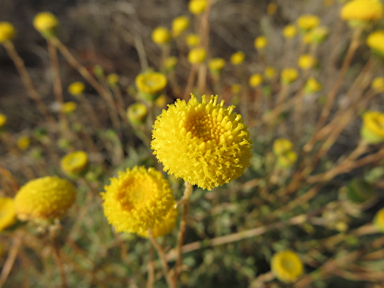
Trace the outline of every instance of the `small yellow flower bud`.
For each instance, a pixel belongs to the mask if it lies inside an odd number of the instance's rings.
[[[287,39],[289,39],[295,37],[297,33],[297,30],[295,26],[293,25],[286,25],[283,30],[283,36]]]
[[[236,83],[236,84],[231,85],[231,92],[236,95],[237,94],[239,94],[241,90],[242,86],[241,88],[241,85]]]
[[[278,8],[278,6],[274,3],[270,3],[267,7],[267,14],[270,15],[274,15],[276,12]]]
[[[249,80],[249,85],[254,88],[260,85],[263,81],[263,76],[261,75],[262,74],[256,73],[252,75]]]
[[[304,16],[300,16],[297,20],[297,24],[300,29],[304,32],[306,32],[318,26],[320,22],[320,20],[317,16],[311,15],[302,15]]]
[[[29,147],[30,143],[30,138],[27,136],[20,136],[17,141],[17,147],[21,150],[25,150]]]
[[[268,43],[268,39],[264,36],[260,36],[256,38],[254,42],[254,47],[257,49],[262,49],[266,47]]]
[[[295,81],[298,77],[298,75],[299,75],[297,70],[293,68],[284,68],[281,74],[281,79],[283,84],[288,85]]]
[[[379,31],[375,31],[369,34],[366,41],[367,45],[376,53],[379,55],[384,56],[384,30],[377,30]]]
[[[274,254],[271,260],[271,269],[276,277],[281,281],[287,283],[292,283],[296,281],[303,273],[304,268],[301,260],[295,252],[290,251],[282,251]]]
[[[354,0],[347,3],[342,7],[340,15],[343,20],[354,20],[367,21],[380,20],[383,15],[383,6],[379,0]]]
[[[167,28],[162,27],[158,27],[154,29],[151,36],[154,43],[158,44],[159,45],[168,44],[171,39],[171,35]]]
[[[372,81],[371,86],[374,91],[375,89],[375,92],[380,93],[384,92],[384,77],[377,77]]]
[[[189,34],[188,36],[187,34],[186,41],[187,45],[192,48],[193,47],[197,47],[195,46],[199,45],[200,40],[198,36],[199,35],[193,34]]]
[[[68,101],[68,102],[63,103],[62,110],[65,114],[70,114],[76,110],[77,109],[77,105],[76,103],[72,101]]]
[[[178,58],[174,56],[173,56],[166,58],[164,63],[164,67],[167,71],[171,71],[174,70],[178,62]]]
[[[155,102],[155,105],[160,108],[164,108],[166,106],[167,102],[167,96],[164,94],[163,94],[157,98]]]
[[[114,73],[107,75],[107,82],[111,87],[115,87],[119,82],[119,78],[118,74]]]
[[[75,152],[69,153],[64,156],[61,160],[60,163],[62,171],[68,176],[71,177],[77,177],[83,172],[84,172],[87,167],[88,163],[88,156],[86,152],[82,151],[77,151]]]
[[[300,56],[298,62],[298,66],[304,70],[306,70],[312,68],[316,63],[316,59],[310,55],[309,54],[305,54]]]
[[[274,68],[270,66],[267,66],[264,71],[264,76],[268,79],[272,79],[276,76],[276,72]]]
[[[6,124],[7,120],[7,118],[4,114],[0,113],[0,128],[4,126]]]
[[[137,125],[144,123],[145,120],[148,113],[148,109],[147,108],[144,104],[139,103],[135,103],[131,105],[130,105],[127,110],[127,117],[132,124]]]
[[[319,44],[323,42],[326,38],[328,36],[329,30],[327,27],[321,26],[323,27],[317,27],[310,31],[309,36],[310,34],[311,42],[314,43]]]
[[[188,7],[190,12],[193,14],[197,15],[202,13],[205,11],[208,4],[208,1],[206,0],[191,0]]]
[[[307,81],[305,85],[305,91],[310,94],[316,93],[322,89],[322,85],[313,77],[310,77]]]
[[[206,58],[206,50],[200,47],[199,48],[195,48],[190,51],[188,55],[188,61],[192,64],[200,64],[204,62]]]
[[[156,98],[160,96],[162,91],[166,86],[167,84],[167,80],[164,74],[156,72],[146,72],[138,75],[135,80],[136,85],[140,93],[140,96],[144,99],[148,101],[152,101],[156,100]]]
[[[7,22],[0,22],[0,43],[3,43],[8,41],[12,41],[16,34],[15,28],[14,27],[11,23]]]
[[[363,139],[367,142],[371,144],[377,144],[383,142],[384,142],[384,113],[373,111],[369,111],[365,113],[364,113],[362,117],[363,117],[363,124],[360,133]]]
[[[230,62],[234,65],[239,65],[243,63],[245,59],[245,55],[244,52],[240,51],[237,52],[231,55],[230,60]]]
[[[42,12],[38,14],[37,14],[34,19],[33,21],[33,25],[36,30],[41,33],[43,37],[48,38],[50,38],[56,36],[59,23],[57,19],[52,13],[48,12]]]
[[[190,22],[188,17],[186,16],[181,16],[176,18],[175,18],[172,23],[172,33],[173,37],[176,37],[183,33],[190,25]]]
[[[80,95],[84,92],[85,88],[85,86],[83,82],[79,81],[71,83],[68,87],[68,91],[71,95],[75,96],[79,96]]]
[[[225,67],[226,63],[226,61],[224,59],[220,58],[213,58],[212,60],[211,58],[208,65],[210,70],[214,73],[218,73]]]
[[[292,142],[289,140],[285,138],[279,138],[275,140],[273,144],[273,151],[276,156],[282,155],[283,154],[291,150],[292,150],[293,146]]]

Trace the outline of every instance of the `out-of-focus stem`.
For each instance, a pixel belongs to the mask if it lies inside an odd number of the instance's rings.
[[[51,226],[49,228],[49,234],[51,242],[52,248],[55,254],[55,257],[54,257],[58,267],[59,267],[62,283],[61,287],[64,288],[68,287],[67,286],[67,283],[65,273],[61,255],[60,250],[60,249],[57,244],[56,239],[56,231],[57,227]]]

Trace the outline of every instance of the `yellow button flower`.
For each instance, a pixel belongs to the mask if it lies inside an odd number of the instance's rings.
[[[293,151],[288,151],[280,155],[278,155],[277,159],[277,163],[280,167],[287,168],[291,167],[296,163],[297,159],[297,153]]]
[[[326,38],[328,36],[329,30],[327,27],[321,26],[322,27],[317,27],[310,31],[309,33],[311,40],[310,38],[310,42],[318,44],[322,43]]]
[[[380,143],[384,141],[384,113],[373,111],[369,111],[363,114],[363,124],[360,132],[364,140],[371,144],[375,144]]]
[[[191,0],[188,7],[190,12],[197,15],[203,13],[205,10],[208,4],[208,1],[206,0]]]
[[[245,59],[245,55],[244,52],[240,51],[237,52],[231,55],[230,60],[230,62],[234,65],[239,65],[243,63]]]
[[[371,85],[372,89],[376,91],[377,93],[381,93],[384,92],[384,77],[377,77],[372,81]]]
[[[68,91],[71,95],[75,96],[79,96],[80,95],[84,92],[85,88],[85,87],[84,83],[80,81],[78,81],[71,83],[68,87]]]
[[[206,58],[206,50],[200,47],[199,48],[195,48],[190,51],[188,55],[188,61],[192,64],[200,64],[204,62]]]
[[[287,39],[289,39],[295,37],[297,33],[297,30],[295,26],[290,24],[291,25],[286,25],[283,29],[283,36]]]
[[[263,81],[263,76],[261,75],[262,74],[256,73],[252,75],[249,80],[249,85],[254,88],[260,85]]]
[[[6,124],[7,120],[7,118],[4,114],[0,113],[0,128],[4,126]]]
[[[154,43],[158,44],[159,45],[168,44],[171,39],[171,35],[169,31],[169,30],[164,27],[158,27],[154,29],[151,36]]]
[[[16,222],[16,213],[15,208],[14,199],[7,197],[0,197],[0,231],[2,231]]]
[[[161,95],[156,99],[154,103],[157,107],[162,108],[164,108],[166,106],[167,102],[167,96],[164,94]]]
[[[15,38],[16,32],[14,27],[11,23],[7,22],[0,22],[0,43],[2,43],[13,40],[14,36]]]
[[[68,181],[55,176],[50,178],[49,176],[30,181],[19,190],[15,198],[15,207],[18,218],[22,220],[47,219],[57,218],[63,216],[75,201],[76,197],[76,188]]]
[[[276,277],[282,282],[291,283],[295,282],[303,273],[303,263],[295,252],[290,251],[286,250],[287,251],[282,251],[274,254],[271,260],[271,268]]]
[[[148,109],[147,108],[144,104],[140,103],[135,103],[131,105],[130,105],[127,110],[127,117],[131,123],[136,125],[144,123],[145,120],[148,113]]]
[[[153,139],[151,145],[158,160],[163,163],[164,170],[176,177],[180,177],[191,184],[209,190],[238,178],[249,165],[249,160],[251,156],[251,142],[247,128],[241,119],[241,115],[233,112],[234,106],[224,108],[224,101],[217,103],[217,96],[211,96],[208,101],[204,95],[200,104],[192,94],[189,102],[178,100],[160,115],[155,122],[152,135]]]
[[[293,143],[289,140],[285,138],[279,138],[275,140],[273,144],[273,151],[276,156],[281,155],[293,149]]]
[[[159,229],[161,225],[174,207],[175,201],[168,183],[161,173],[153,168],[146,169],[145,167],[140,167],[136,166],[132,170],[128,169],[124,172],[118,171],[118,178],[111,178],[111,184],[105,187],[105,193],[101,193],[103,200],[104,213],[110,224],[114,226],[117,232],[125,232],[136,233],[140,235],[146,235],[148,229]]]
[[[190,22],[188,17],[186,16],[181,16],[176,18],[175,18],[172,23],[172,35],[175,37],[179,36],[182,33],[190,26]]]
[[[384,30],[379,30],[369,34],[369,35],[367,38],[366,42],[368,46],[379,54],[382,55],[384,55]]]
[[[135,81],[136,85],[140,92],[142,92],[142,95],[150,97],[149,98],[149,100],[154,100],[161,94],[162,90],[166,87],[167,83],[167,80],[163,73],[155,72],[146,72],[141,74],[140,74],[136,77]]]
[[[37,14],[34,19],[33,21],[33,25],[36,30],[41,33],[44,37],[48,38],[56,35],[56,30],[59,24],[58,20],[57,19],[52,13],[48,12],[42,12],[38,14]]]
[[[276,76],[276,72],[274,68],[270,66],[267,66],[264,71],[264,76],[268,79],[272,79]]]
[[[297,24],[300,29],[304,31],[307,31],[312,29],[318,26],[320,22],[320,20],[317,16],[311,15],[302,15],[304,16],[300,16],[297,20]]]
[[[199,45],[200,40],[198,35],[194,34],[188,34],[186,38],[186,42],[188,46],[192,48],[193,47],[197,47],[195,46]]]
[[[379,0],[354,0],[347,3],[342,7],[340,16],[344,20],[354,20],[367,21],[380,20],[383,15],[383,6]]]
[[[274,3],[270,3],[267,7],[267,14],[270,15],[274,15],[276,12],[278,8],[278,6]]]
[[[170,56],[172,57],[168,57],[165,61],[164,65],[165,69],[169,70],[167,71],[174,70],[178,62],[178,58],[174,56]]]
[[[299,67],[305,70],[312,68],[316,63],[316,59],[310,55],[308,54],[304,54],[299,57],[298,64]]]
[[[154,238],[160,237],[165,235],[172,231],[175,227],[178,214],[178,210],[173,207],[172,207],[165,217],[164,218],[161,223],[160,223],[152,229],[152,233]],[[141,233],[137,233],[138,235],[142,237],[147,238],[149,237],[148,233],[148,229],[147,231]],[[176,202],[172,205],[175,206]]]
[[[30,143],[30,138],[27,136],[20,136],[17,141],[17,147],[21,150],[25,150],[29,147]]]
[[[108,85],[112,86],[110,87],[115,87],[119,82],[120,78],[118,74],[114,73],[112,73],[108,75],[106,80],[107,80]]]
[[[220,58],[212,58],[214,59],[210,59],[209,64],[208,63],[209,69],[213,72],[219,72],[225,67],[226,63],[226,61],[224,59]]]
[[[62,110],[65,114],[70,114],[76,110],[77,109],[77,105],[76,102],[70,101],[63,103]]]
[[[281,74],[282,83],[288,85],[295,81],[298,77],[298,75],[299,75],[297,70],[293,68],[284,68]]]
[[[86,152],[82,151],[74,151],[76,152],[69,153],[64,156],[61,160],[60,163],[62,171],[68,176],[69,176],[73,177],[78,175],[85,170],[88,164],[88,156]]]
[[[260,36],[256,38],[254,42],[254,47],[257,49],[262,49],[266,47],[268,43],[268,39],[264,36]]]
[[[306,82],[305,87],[305,91],[310,94],[315,93],[321,90],[322,89],[322,85],[313,77],[310,77]]]
[[[384,208],[383,208],[379,210],[376,215],[373,222],[375,226],[376,226],[379,231],[384,233]]]
[[[237,94],[240,93],[240,92],[242,88],[240,84],[236,83],[234,84],[232,84],[231,87],[231,91],[233,94]]]

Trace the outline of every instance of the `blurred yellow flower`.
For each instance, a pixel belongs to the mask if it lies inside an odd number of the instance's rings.
[[[274,254],[271,260],[271,268],[276,277],[281,281],[287,283],[292,283],[296,281],[303,273],[304,268],[302,262],[296,253],[288,250],[282,251]]]
[[[300,29],[304,31],[307,31],[312,29],[318,26],[320,22],[320,20],[317,16],[311,15],[302,15],[304,16],[300,16],[297,20],[297,24]]]
[[[384,92],[384,77],[377,77],[372,81],[371,85],[372,89],[376,91],[377,93],[381,93]]]
[[[313,29],[309,32],[310,38],[310,42],[318,44],[323,42],[326,38],[328,36],[329,30],[328,28],[324,26],[320,26]]]
[[[7,120],[7,118],[4,114],[0,113],[0,128],[4,126],[6,124]]]
[[[283,29],[283,36],[288,39],[295,37],[297,33],[297,30],[295,26],[291,24],[290,25],[286,25]]]
[[[373,224],[376,226],[379,231],[384,233],[384,208],[383,208],[379,210],[374,218]]]
[[[347,3],[342,7],[340,16],[344,20],[354,20],[367,21],[380,20],[383,15],[383,6],[379,0],[354,0]]]
[[[0,231],[2,231],[16,222],[16,215],[14,199],[7,197],[1,197],[0,195],[0,212],[1,210],[0,217]]]
[[[242,85],[235,83],[237,84],[232,84],[231,87],[231,91],[233,94],[237,94],[240,93],[242,87],[240,86]]]
[[[153,138],[151,146],[158,160],[163,163],[164,170],[176,177],[180,177],[191,184],[209,190],[229,182],[241,176],[245,169],[250,165],[249,160],[251,156],[251,142],[247,128],[241,119],[241,115],[233,113],[234,105],[224,109],[224,100],[217,104],[217,96],[210,96],[208,102],[204,94],[201,104],[192,94],[188,103],[178,99],[173,105],[169,105],[167,110],[163,110],[162,114],[158,116],[153,127]]]
[[[110,85],[112,87],[116,86],[119,82],[119,75],[115,73],[112,73],[108,75],[106,80],[107,80],[108,85]]]
[[[197,15],[203,13],[205,10],[208,4],[208,1],[206,0],[191,0],[188,7],[190,12]]]
[[[277,163],[280,167],[287,168],[291,167],[296,163],[297,159],[297,153],[291,150],[292,151],[288,151],[277,156]]]
[[[15,38],[16,32],[14,27],[11,23],[7,22],[0,22],[0,43],[2,43],[13,40],[14,36]]]
[[[174,56],[170,56],[172,57],[168,57],[165,61],[164,66],[167,70],[171,70],[175,69],[176,66],[178,62],[178,58]]]
[[[262,74],[256,73],[252,75],[249,80],[249,85],[254,88],[260,85],[263,81],[263,76],[261,75]]]
[[[276,156],[281,155],[293,149],[293,143],[289,140],[285,138],[279,138],[275,140],[273,144],[273,152]]]
[[[306,82],[305,87],[305,91],[310,94],[315,93],[321,90],[322,89],[322,85],[313,77],[310,77]]]
[[[165,235],[175,228],[178,212],[176,208],[174,208],[176,201],[173,206],[169,211],[162,221],[161,223],[160,223],[152,229],[152,233],[154,238],[160,237]],[[137,233],[139,236],[147,238],[149,237],[148,232],[148,230],[144,231],[146,232],[141,233]]]
[[[156,72],[146,72],[138,75],[135,80],[136,85],[139,90],[140,91],[146,94],[150,95],[154,95],[158,96],[166,86],[167,84],[167,80],[163,73]]]
[[[65,114],[69,114],[73,112],[77,109],[77,105],[76,103],[72,101],[68,101],[68,102],[63,103],[62,108],[62,110]]]
[[[156,98],[155,105],[160,108],[164,108],[166,106],[167,102],[167,96],[164,94],[160,95],[157,99]]]
[[[270,66],[267,66],[264,71],[264,76],[268,79],[272,79],[276,76],[276,72],[274,68]]]
[[[178,36],[186,30],[190,25],[190,21],[188,17],[186,16],[182,16],[175,18],[172,23],[172,33],[173,37],[177,37]]]
[[[257,49],[262,49],[266,47],[268,43],[268,39],[264,36],[260,36],[256,38],[254,42],[254,47]]]
[[[226,61],[222,58],[212,58],[211,60],[210,58],[208,65],[210,70],[214,72],[219,72],[225,67],[226,63]]]
[[[188,61],[192,64],[200,64],[204,62],[206,58],[206,52],[204,48],[199,47],[191,50],[190,51],[188,55]]]
[[[363,139],[367,142],[371,144],[375,144],[380,143],[384,141],[384,113],[379,112],[375,111],[367,111],[367,112],[363,114],[363,124],[360,132]]]
[[[127,117],[131,123],[136,125],[144,123],[145,120],[148,113],[148,109],[147,108],[144,104],[140,103],[133,103],[135,104],[130,105],[127,110]]]
[[[46,36],[54,35],[55,31],[54,30],[58,27],[59,23],[57,19],[52,13],[48,12],[41,12],[36,15],[33,21],[33,25],[36,30]]]
[[[85,170],[88,164],[88,156],[86,152],[82,151],[77,151],[66,154],[61,160],[60,163],[62,171],[68,176],[76,176],[81,173]]]
[[[20,136],[17,141],[17,147],[21,150],[25,150],[29,147],[30,143],[30,138],[27,136]]]
[[[270,15],[274,15],[276,12],[278,8],[278,6],[274,3],[270,3],[267,7],[267,14]]]
[[[298,75],[299,75],[297,70],[293,68],[284,68],[281,74],[282,83],[288,85],[295,81],[298,77]]]
[[[298,64],[299,67],[305,70],[312,68],[316,63],[316,59],[310,55],[308,54],[304,54],[299,57]]]
[[[384,55],[384,30],[380,30],[372,32],[368,36],[366,42],[369,47],[380,54],[380,55]]]
[[[159,45],[167,44],[171,39],[171,35],[169,31],[169,30],[164,27],[158,27],[154,29],[151,36],[154,43],[158,44]]]
[[[240,51],[238,51],[231,55],[230,60],[230,62],[234,65],[239,65],[243,63],[245,59],[245,55],[244,52]]]
[[[111,184],[105,187],[105,192],[101,194],[103,202],[104,213],[110,224],[114,226],[117,232],[127,232],[136,233],[140,235],[146,235],[148,229],[154,229],[159,227],[174,207],[175,201],[167,180],[163,177],[161,173],[153,168],[148,168],[135,166],[132,170],[128,169],[124,172],[118,171],[118,178],[111,178]]]
[[[80,81],[78,81],[71,83],[68,87],[68,91],[71,95],[75,96],[79,96],[80,95],[84,92],[85,88],[85,87],[84,83]]]
[[[188,34],[186,38],[186,42],[188,46],[192,48],[192,47],[196,47],[199,44],[200,40],[198,35],[194,34]]]
[[[15,198],[15,207],[18,218],[22,220],[47,219],[57,218],[63,216],[75,201],[76,197],[76,188],[68,181],[55,176],[51,177],[45,177],[32,180],[20,188]]]

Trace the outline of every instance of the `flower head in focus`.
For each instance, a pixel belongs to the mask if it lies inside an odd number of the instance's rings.
[[[176,177],[180,177],[191,184],[209,190],[238,178],[249,165],[249,160],[251,156],[251,142],[247,128],[243,123],[239,114],[233,112],[234,106],[224,108],[224,101],[217,103],[217,96],[211,96],[208,101],[204,95],[200,104],[192,94],[189,102],[178,100],[173,105],[169,105],[167,110],[163,110],[162,114],[158,116],[153,127],[153,138],[151,146],[158,160],[163,163],[165,171]]]
[[[244,52],[240,51],[238,51],[231,55],[230,60],[230,62],[234,65],[239,65],[243,63],[245,59],[245,55]]]
[[[16,222],[16,215],[14,199],[7,197],[0,197],[0,212],[1,210],[0,217],[0,231],[2,231]]]
[[[167,180],[163,177],[161,173],[153,168],[140,167],[136,166],[132,170],[128,169],[123,172],[119,172],[117,178],[111,178],[111,184],[105,187],[105,192],[101,193],[103,200],[104,213],[110,224],[114,226],[117,232],[125,232],[136,233],[140,235],[147,235],[148,229],[158,229],[174,207],[175,201],[171,191]]]
[[[287,283],[292,283],[296,281],[303,273],[304,268],[302,262],[296,253],[288,250],[282,251],[274,254],[271,260],[271,269],[277,278],[281,281]]]
[[[80,81],[78,81],[71,83],[68,87],[68,91],[71,95],[75,96],[79,96],[80,95],[84,92],[85,88],[85,87],[84,83]]]
[[[163,45],[169,43],[169,42],[171,39],[171,35],[169,31],[169,30],[164,27],[158,27],[154,29],[151,35],[153,42],[159,45]]]
[[[11,23],[7,22],[0,22],[0,43],[4,43],[8,41],[12,41],[16,34],[15,28],[14,27]]]
[[[19,219],[23,220],[46,219],[50,219],[63,216],[76,200],[76,188],[68,181],[55,176],[51,177],[45,177],[32,180],[20,188],[15,198],[15,203],[16,213]]]
[[[82,151],[77,151],[66,154],[61,160],[60,163],[62,171],[66,174],[66,175],[71,177],[76,176],[83,172],[86,168],[88,164],[88,156],[86,152]]]
[[[364,140],[371,144],[376,144],[380,143],[384,141],[384,113],[379,112],[375,111],[368,111],[363,114],[363,124],[361,129],[360,132],[361,135]]]

